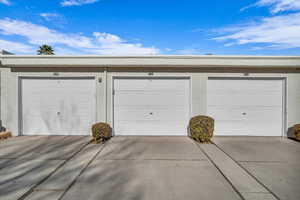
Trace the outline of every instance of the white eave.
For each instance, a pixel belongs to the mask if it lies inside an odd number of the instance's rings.
[[[217,56],[215,55],[203,56],[167,55],[145,56],[55,56],[36,56],[2,55],[0,57],[1,67],[75,67],[145,67],[162,68],[166,67],[173,68],[180,68],[185,67],[200,68],[221,67],[234,68],[238,67],[241,68],[245,67],[250,68],[261,68],[259,67],[280,69],[291,68],[296,70],[300,70],[300,56]]]

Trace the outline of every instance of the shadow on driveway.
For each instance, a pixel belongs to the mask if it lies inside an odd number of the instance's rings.
[[[20,136],[22,137],[17,137],[6,140],[0,143],[0,199],[11,200],[15,200],[19,198],[52,173],[58,167],[68,159],[71,158],[74,153],[87,144],[90,138],[81,136],[77,137],[71,136]]]

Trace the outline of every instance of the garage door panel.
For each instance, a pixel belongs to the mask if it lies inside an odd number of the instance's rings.
[[[133,121],[131,120],[125,120],[123,121],[119,121],[118,127],[119,128],[115,130],[118,135],[182,135],[186,134],[186,126],[183,125],[182,121],[174,121],[142,120]],[[132,124],[136,124],[133,127]],[[185,130],[184,132],[183,134],[183,130]]]
[[[255,92],[264,91],[268,92],[275,91],[281,91],[279,87],[283,84],[281,80],[263,79],[243,79],[245,80],[237,79],[221,79],[215,78],[217,79],[209,79],[210,83],[208,86],[210,89],[224,91],[224,88],[227,88],[227,90],[236,91],[240,92],[241,91],[250,91]],[[244,90],[243,88],[236,86],[242,86],[248,90]],[[264,87],[260,87],[263,83]]]
[[[153,79],[147,78],[143,79],[133,78],[129,78],[127,79],[122,79],[122,81],[114,81],[114,88],[117,88],[118,90],[127,91],[133,91],[131,90],[140,91],[154,91],[158,89],[162,91],[168,91],[172,90],[179,91],[186,91],[189,87],[188,83],[187,85],[186,83],[186,79],[177,79],[175,83],[173,80],[172,85],[168,84],[174,79],[167,79],[169,78],[163,79],[159,79],[155,78]],[[131,81],[135,81],[133,85]]]
[[[252,122],[244,122],[237,120],[233,120],[235,121],[222,121],[218,122],[215,126],[215,135],[226,136],[233,136],[237,135],[246,136],[279,136],[271,133],[278,133],[278,127],[272,125],[274,124],[270,123],[265,123],[258,121]],[[231,125],[234,124],[234,126]],[[265,131],[268,130],[268,132]],[[270,133],[272,134],[267,134]]]
[[[215,120],[215,135],[240,135],[281,136],[282,132],[283,96],[283,85],[282,80],[274,80],[236,79],[232,80],[228,79],[210,79],[208,82],[208,115],[212,116]]]
[[[280,98],[274,98],[274,96],[277,97],[281,95],[282,93],[267,94],[263,93],[258,93],[258,92],[252,95],[252,94],[245,93],[247,94],[232,94],[229,92],[227,94],[219,95],[212,94],[216,91],[210,91],[211,94],[208,99],[208,105],[211,106],[216,106],[221,105],[221,106],[225,105],[232,106],[236,105],[236,102],[239,102],[238,105],[243,106],[243,105],[248,106],[267,106],[265,105],[272,106],[278,106],[282,105],[282,99]],[[258,94],[261,98],[255,98]],[[218,100],[222,98],[222,101]]]
[[[132,93],[115,93],[115,96],[119,96],[118,97],[115,101],[116,106],[117,105],[132,106],[138,106],[143,105],[145,106],[150,105],[148,106],[157,105],[172,105],[176,106],[178,105],[182,105],[182,102],[186,100],[186,96],[185,94],[163,93],[150,94],[145,92],[136,94],[133,90]]]
[[[173,120],[181,120],[183,117],[187,119],[188,115],[182,116],[182,114],[186,112],[186,110],[182,108],[174,108],[166,109],[164,108],[158,109],[151,108],[143,109],[129,108],[125,107],[127,108],[116,108],[118,111],[118,115],[115,116],[115,121],[124,120],[132,120],[143,119],[148,120],[152,119],[157,120],[166,120],[164,119]],[[171,111],[172,115],[169,115]]]
[[[135,78],[131,79],[114,79],[114,124],[115,134],[120,135],[187,135],[186,127],[189,119],[189,79],[163,79],[165,78],[157,79],[138,79]]]
[[[245,106],[241,107],[227,106],[225,108],[223,107],[210,106],[209,112],[211,116],[218,120],[234,119],[235,120],[241,119],[254,120],[261,120],[268,121],[267,119],[273,118],[274,119],[279,120],[283,117],[281,117],[282,113],[282,109],[281,108],[277,106],[264,107],[248,106],[250,107]]]
[[[95,99],[95,83],[93,79],[22,79],[22,110],[23,118],[22,116],[23,134],[26,135],[85,135],[89,134],[90,127],[94,121]]]

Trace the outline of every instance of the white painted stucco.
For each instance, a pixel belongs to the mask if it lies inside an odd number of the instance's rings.
[[[215,55],[205,56],[171,56],[167,55],[149,56],[19,56],[15,55],[11,56],[6,56],[2,55],[2,65],[14,67],[43,67],[47,66],[54,67],[70,66],[75,67],[90,66],[94,66],[98,67],[103,66],[117,66],[122,68],[127,67],[134,67],[151,66],[156,68],[173,67],[180,68],[190,66],[206,68],[213,66],[228,67],[228,66],[235,67],[250,67],[254,68],[261,67],[283,68],[292,67],[299,67],[300,60],[300,56],[219,56]]]
[[[15,136],[19,134],[19,103],[18,99],[19,91],[19,77],[29,76],[40,77],[51,77],[55,76],[64,77],[78,77],[91,76],[95,77],[96,91],[96,121],[105,121],[112,124],[113,120],[112,89],[113,77],[123,76],[132,77],[143,77],[147,76],[162,77],[170,76],[177,77],[190,77],[191,83],[191,117],[200,114],[206,115],[207,109],[207,81],[209,77],[280,77],[286,79],[286,108],[285,119],[286,129],[292,126],[296,123],[300,123],[300,57],[238,57],[215,56],[211,57],[207,56],[176,56],[172,57],[168,56],[152,57],[103,57],[99,56],[71,57],[61,57],[57,56],[53,57],[21,56],[0,56],[1,65],[1,118],[5,127],[11,130]],[[164,67],[184,68],[186,66],[194,66],[205,69],[205,65],[212,67],[212,66],[227,67],[231,68],[245,66],[255,69],[259,69],[259,67],[269,67],[273,69],[283,69],[282,73],[261,73],[250,72],[250,74],[232,72],[216,73],[200,72],[194,71],[188,72],[173,72],[170,70],[163,72]],[[97,72],[86,69],[86,72],[64,72],[67,67],[77,67],[81,69],[88,67],[98,67],[102,69]],[[129,70],[130,66],[140,67],[155,66],[150,70],[145,68],[144,72],[140,72],[133,70]],[[14,68],[23,68],[30,67],[29,71],[16,72],[10,71]],[[60,73],[49,72],[40,68],[45,67],[55,68]],[[122,71],[115,70],[114,72],[110,71],[114,67],[125,67]],[[296,71],[292,73],[284,72],[284,68],[295,69]],[[35,71],[36,67],[40,69]],[[155,69],[161,69],[156,72]]]

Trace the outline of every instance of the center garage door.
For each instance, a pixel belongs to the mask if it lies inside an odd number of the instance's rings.
[[[258,136],[281,136],[283,129],[283,80],[265,79],[226,79],[212,78],[208,80],[208,115],[212,116],[215,120],[215,135],[235,135]]]
[[[92,78],[21,78],[21,98],[22,114],[21,127],[23,135],[89,135],[91,126],[95,120],[95,80]]]
[[[114,80],[114,129],[116,135],[187,135],[187,128],[190,110],[190,83],[189,79],[183,78],[118,78]]]

